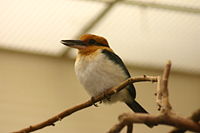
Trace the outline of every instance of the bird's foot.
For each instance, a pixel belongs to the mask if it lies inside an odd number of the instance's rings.
[[[105,99],[109,101],[111,101],[111,96],[106,94],[105,91],[103,94]]]
[[[95,107],[100,107],[94,102],[96,102],[94,97],[91,97],[91,100],[93,104]]]
[[[99,104],[103,103],[103,100],[101,100],[100,99]]]

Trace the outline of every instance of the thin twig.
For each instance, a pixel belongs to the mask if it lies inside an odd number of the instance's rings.
[[[88,107],[93,105],[97,102],[102,100],[106,98],[106,96],[109,96],[115,94],[115,93],[120,91],[128,85],[137,82],[144,82],[146,81],[155,82],[157,81],[157,77],[149,76],[142,76],[140,77],[130,78],[123,82],[119,85],[116,87],[112,88],[108,90],[104,93],[96,97],[94,97],[87,101],[83,103],[70,108],[52,117],[47,120],[37,124],[29,126],[29,127],[16,131],[12,132],[15,133],[27,133],[32,132],[45,127],[55,125],[55,122],[60,121],[67,116],[71,115],[73,113]]]
[[[163,94],[161,94],[162,98],[161,112],[164,113],[170,113],[172,108],[172,107],[169,101],[169,97],[168,86],[168,81],[170,73],[171,67],[171,61],[168,61],[164,69],[161,80],[160,85],[160,90],[162,91],[159,91]]]
[[[123,122],[119,122],[119,123],[114,125],[107,133],[118,133],[127,125]]]
[[[156,102],[158,106],[158,111],[162,110],[161,109],[162,103],[162,95],[160,87],[161,83],[161,78],[159,75],[158,78],[156,79],[158,79],[157,83],[156,94]]]
[[[127,133],[132,133],[133,131],[133,124],[128,124],[127,127]]]

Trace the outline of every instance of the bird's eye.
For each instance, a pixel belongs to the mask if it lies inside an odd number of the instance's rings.
[[[90,39],[88,42],[88,44],[95,44],[97,42],[93,39]]]

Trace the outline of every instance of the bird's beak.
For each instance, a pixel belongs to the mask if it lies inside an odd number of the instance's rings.
[[[80,40],[61,40],[61,43],[67,46],[74,48],[81,49],[86,47],[84,42]]]

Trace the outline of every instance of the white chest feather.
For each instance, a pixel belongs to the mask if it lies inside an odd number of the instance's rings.
[[[94,96],[98,95],[103,92],[107,89],[111,88],[117,85],[121,82],[125,80],[127,77],[121,67],[113,62],[114,61],[109,60],[105,55],[100,52],[102,51],[96,51],[93,56],[86,56],[82,57],[82,56],[77,57],[75,64],[75,70],[77,77],[80,81],[80,82],[84,87],[89,94],[90,96]],[[115,98],[111,98],[114,99],[111,101],[121,100],[123,101],[126,99],[128,91],[127,90],[123,90],[125,91],[122,91],[118,94],[119,96],[115,95],[118,97],[116,100],[114,100]],[[95,53],[99,52],[98,53],[98,54]]]

